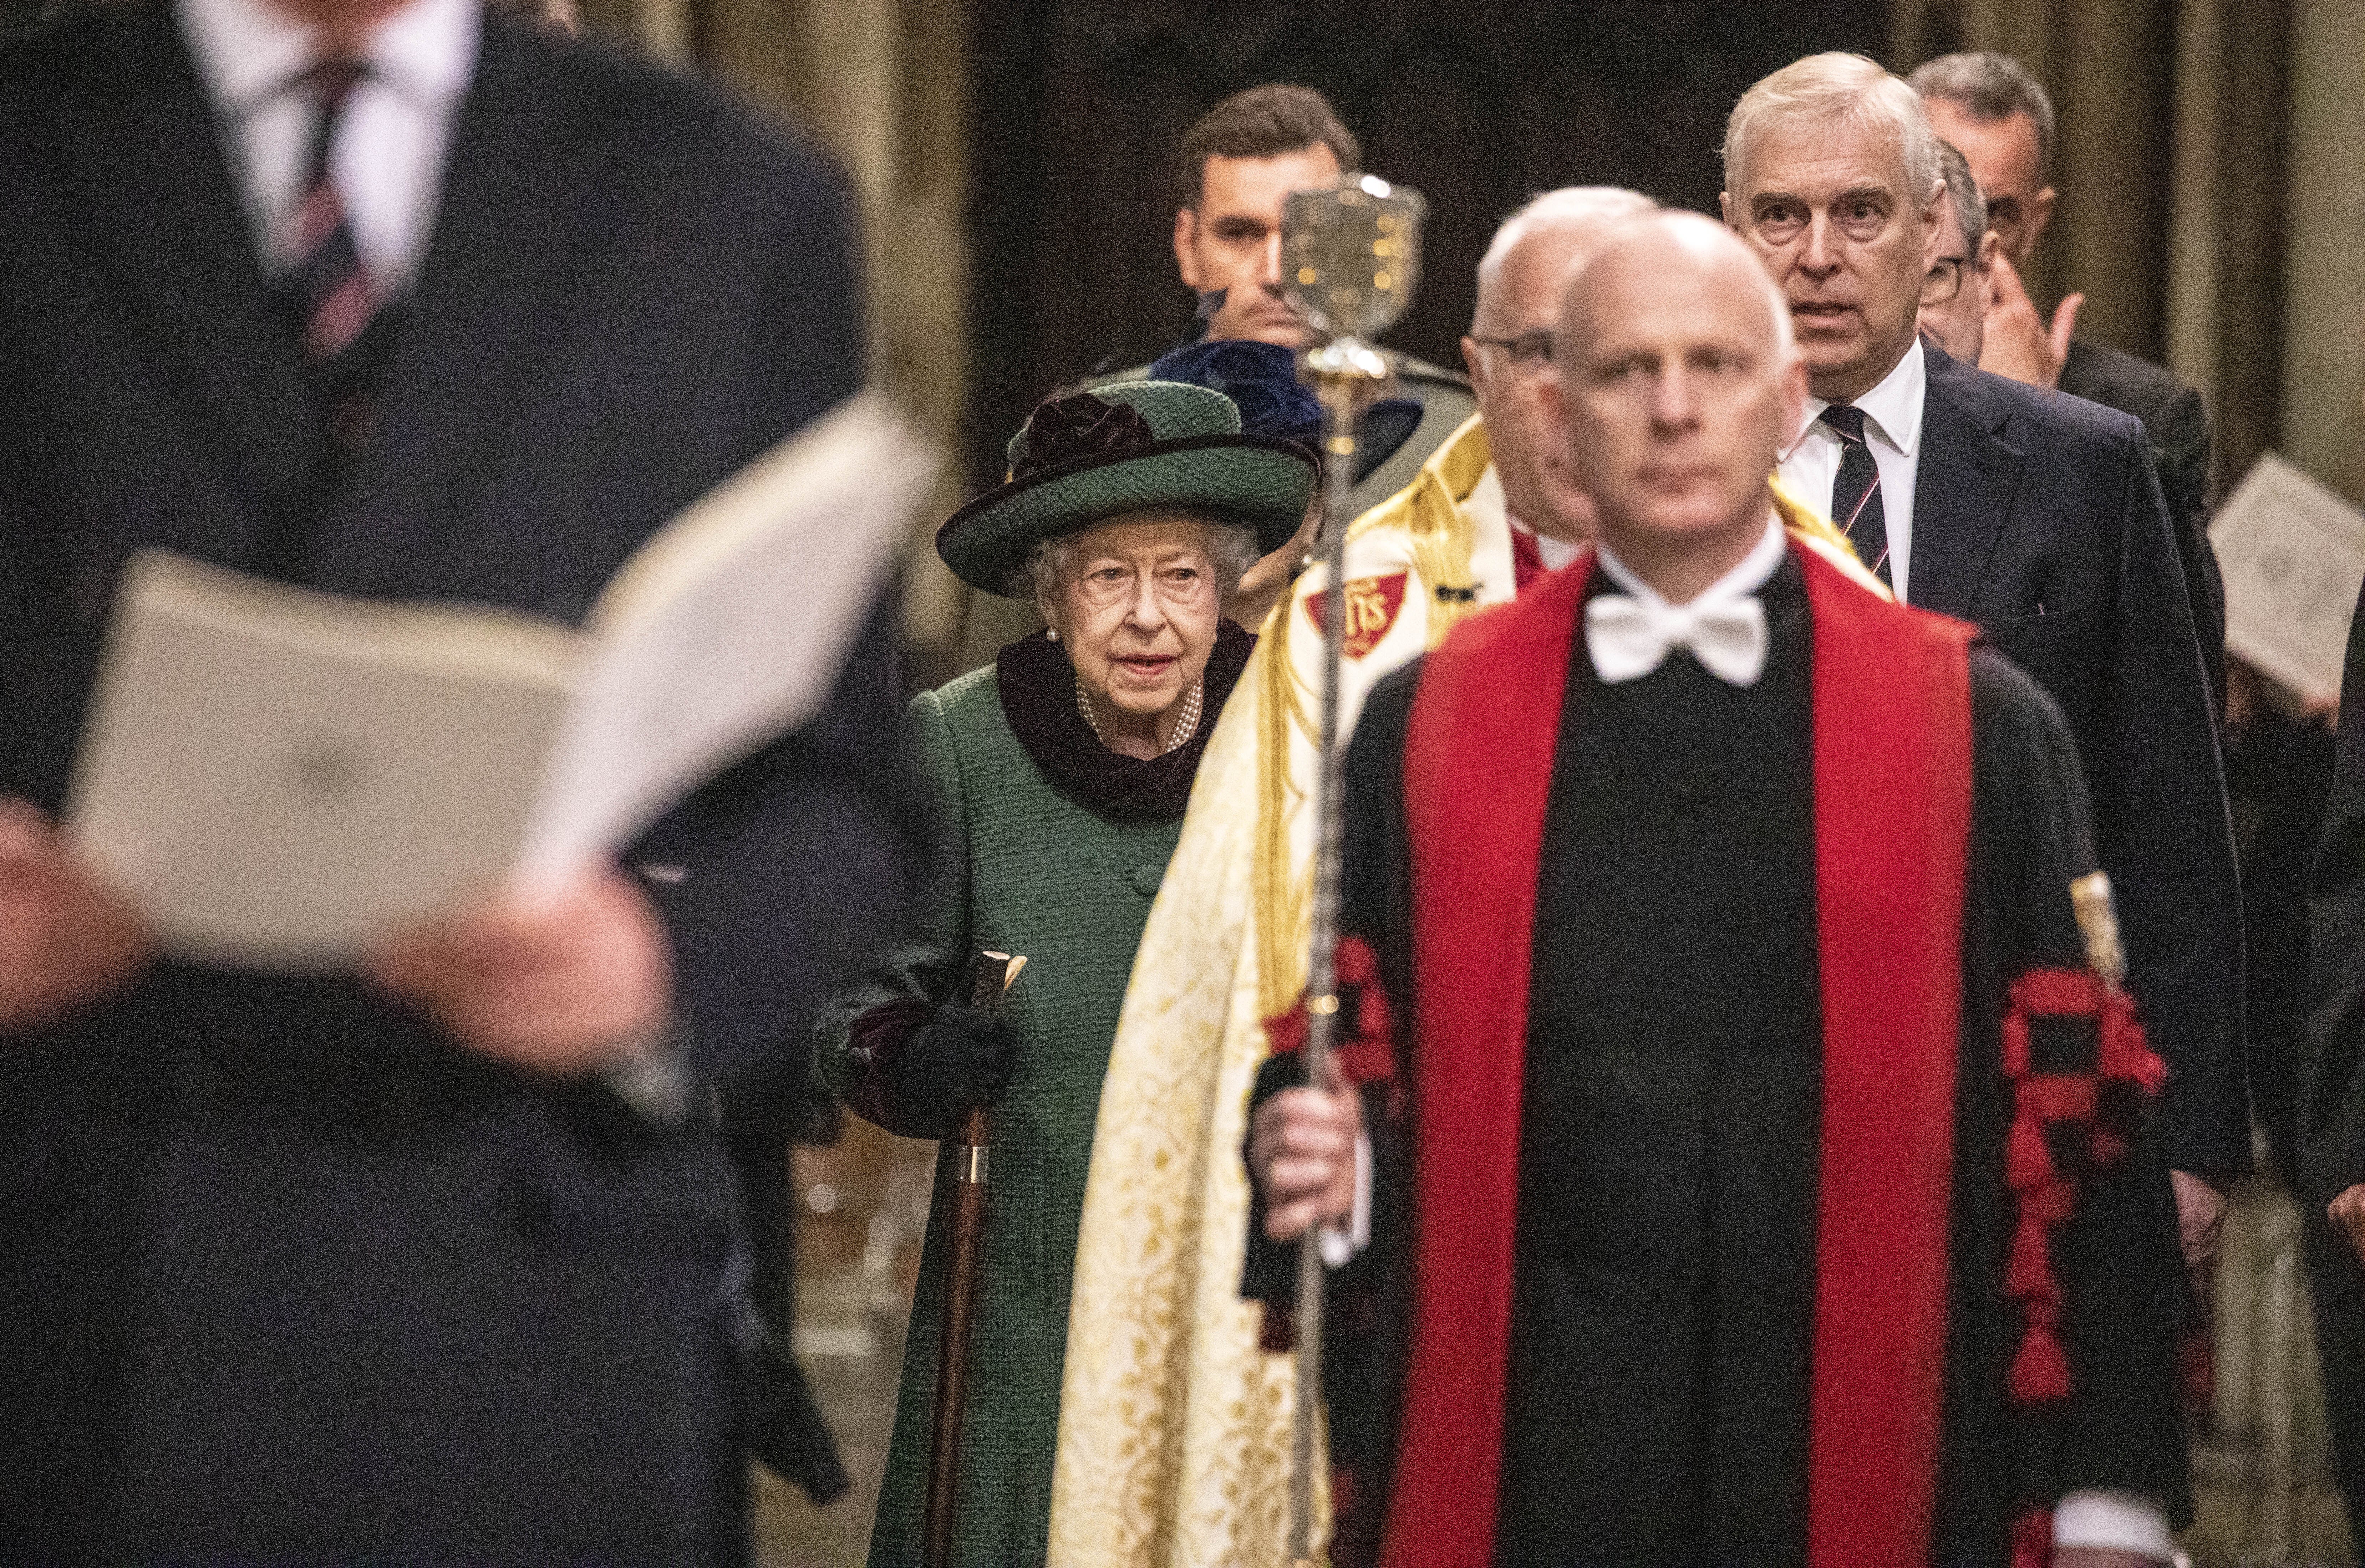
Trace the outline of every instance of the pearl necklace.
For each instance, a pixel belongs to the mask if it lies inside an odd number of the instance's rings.
[[[1173,735],[1161,753],[1170,753],[1188,744],[1194,734],[1200,720],[1203,707],[1204,678],[1194,686],[1185,701]],[[1098,741],[1105,746],[1106,743],[1100,730],[1084,685],[1079,676],[1075,687],[1076,701],[1079,711]]]

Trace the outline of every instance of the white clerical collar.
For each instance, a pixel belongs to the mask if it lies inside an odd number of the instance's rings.
[[[180,27],[216,110],[230,118],[241,118],[285,90],[320,58],[316,28],[261,0],[174,0]],[[472,79],[481,27],[481,0],[409,0],[375,27],[359,58],[374,78],[421,108],[440,109],[460,97]]]
[[[1548,571],[1557,571],[1573,563],[1586,548],[1586,544],[1542,534],[1506,510],[1505,516],[1510,528],[1528,536],[1535,547],[1543,568]]]
[[[1926,386],[1926,359],[1918,333],[1905,353],[1882,380],[1852,404],[1865,413],[1867,426],[1896,452],[1911,461],[1915,455],[1924,409]],[[1829,402],[1810,396],[1807,400],[1804,419],[1778,460],[1787,462],[1800,442],[1815,426]]]
[[[1765,586],[1777,570],[1788,546],[1778,516],[1769,508],[1764,534],[1743,558],[1689,602],[1687,608],[1701,609],[1750,597]],[[1597,541],[1594,546],[1601,567],[1620,588],[1654,610],[1674,608],[1661,595],[1616,555],[1606,542]]]

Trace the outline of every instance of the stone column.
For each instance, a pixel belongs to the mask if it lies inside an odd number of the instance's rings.
[[[2291,28],[2288,168],[2281,323],[2281,451],[2292,461],[2355,499],[2365,500],[2365,0],[2294,0]]]
[[[658,60],[712,74],[802,126],[828,146],[850,174],[862,228],[872,374],[940,443],[949,462],[944,488],[925,521],[930,529],[959,498],[958,444],[970,359],[967,311],[968,258],[964,216],[968,180],[967,5],[951,0],[582,0],[588,25]],[[916,533],[904,586],[905,635],[925,649],[957,643],[965,594]]]

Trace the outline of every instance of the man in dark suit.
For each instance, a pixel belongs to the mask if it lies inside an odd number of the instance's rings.
[[[1910,77],[1938,135],[1962,151],[1988,203],[2001,256],[1980,368],[2135,415],[2142,421],[2191,586],[2193,616],[2221,714],[2225,703],[2223,581],[2207,534],[2211,433],[2200,395],[2166,370],[2108,344],[2072,336],[2083,295],[2070,294],[2060,302],[2049,326],[2040,319],[2019,279],[2054,213],[2057,195],[2048,181],[2055,133],[2055,110],[2042,86],[2019,62],[1999,52],[1954,53],[1924,63]]]
[[[570,619],[667,516],[858,386],[862,358],[843,186],[823,160],[699,88],[536,32],[466,0],[180,0],[93,8],[0,57],[0,1559],[42,1561],[740,1562],[745,1531],[734,1331],[738,1224],[710,1094],[769,1066],[909,885],[921,839],[894,778],[895,688],[876,620],[822,717],[741,764],[548,907],[494,902],[388,942],[361,977],[271,978],[151,958],[137,919],[97,886],[55,825],[119,568],[145,544],[348,595],[481,602]]]
[[[2130,954],[2131,985],[2173,1075],[2167,1097],[2167,1142],[2189,1259],[2212,1250],[2227,1182],[2249,1164],[2248,1101],[2242,1058],[2240,909],[2214,711],[2173,532],[2135,420],[1960,365],[1915,336],[1923,282],[1939,252],[1944,210],[1935,141],[1912,89],[1861,56],[1810,56],[1756,84],[1736,105],[1726,131],[1724,217],[1764,260],[1788,298],[1810,380],[1810,418],[1778,465],[1785,483],[1848,532],[1858,551],[1909,602],[1978,622],[1990,644],[2035,677],[2064,712],[2092,782],[2100,860],[2116,888]]]
[[[2313,724],[2301,731],[2301,756],[2284,769],[2285,797],[2298,797],[2295,808],[2276,813],[2281,822],[2303,825],[2320,821],[2298,940],[2282,948],[2301,960],[2274,971],[2294,991],[2305,976],[2298,1047],[2297,1169],[2294,1182],[2305,1213],[2303,1232],[2329,1421],[2353,1537],[2365,1542],[2365,599],[2361,599],[2348,639],[2338,725],[2331,737]]]

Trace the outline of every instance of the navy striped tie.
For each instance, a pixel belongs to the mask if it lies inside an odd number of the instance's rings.
[[[377,308],[378,299],[357,251],[343,202],[333,177],[331,151],[351,93],[365,73],[353,62],[327,61],[314,67],[304,79],[320,106],[304,195],[286,235],[285,251],[292,264],[289,286],[306,355],[314,364],[330,364],[362,335]]]
[[[1886,583],[1891,582],[1888,540],[1877,465],[1865,438],[1865,412],[1852,405],[1830,405],[1818,416],[1840,439],[1844,449],[1832,496],[1832,519],[1843,534],[1846,535],[1860,559]]]

